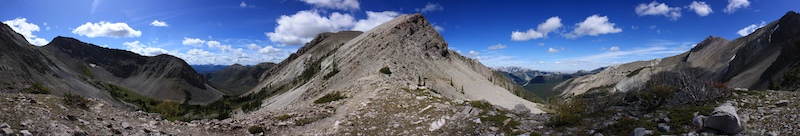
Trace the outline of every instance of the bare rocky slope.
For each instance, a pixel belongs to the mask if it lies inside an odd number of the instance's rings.
[[[698,44],[688,52],[666,58],[646,61],[640,61],[612,66],[596,74],[579,77],[560,84],[553,89],[562,90],[562,96],[568,96],[582,94],[588,91],[608,89],[613,92],[623,92],[641,88],[650,78],[654,74],[681,69],[692,69],[702,71],[702,74],[697,77],[707,81],[723,83],[732,88],[771,89],[784,89],[795,90],[800,84],[800,70],[798,64],[799,55],[795,53],[800,46],[800,29],[797,24],[800,23],[800,16],[791,10],[778,20],[774,21],[746,36],[730,41],[720,37],[709,37]]]
[[[110,88],[129,90],[139,94],[160,100],[166,100],[180,103],[191,97],[190,103],[199,104],[208,103],[220,98],[222,93],[213,88],[203,76],[198,74],[182,60],[173,56],[161,55],[150,57],[143,56],[127,51],[105,48],[79,41],[75,39],[66,37],[56,37],[49,44],[42,47],[37,47],[25,42],[24,38],[4,24],[2,28],[2,54],[0,60],[5,61],[0,65],[3,69],[3,92],[17,92],[26,90],[47,90],[51,93],[58,95],[69,93],[77,94],[92,98],[99,98],[117,104],[115,99],[109,93]]]
[[[208,80],[221,91],[225,92],[227,95],[236,96],[250,90],[258,84],[258,80],[262,74],[277,64],[269,62],[261,63],[251,66],[246,66],[238,64],[231,65],[219,70],[214,71],[205,75]]]
[[[164,54],[150,57],[139,55],[129,51],[106,48],[83,42],[73,38],[63,37],[55,37],[49,44],[42,47],[46,51],[56,57],[58,61],[63,62],[72,71],[80,72],[86,78],[107,82],[129,89],[139,94],[160,100],[167,100],[180,103],[186,101],[195,104],[202,104],[211,102],[220,98],[224,94],[209,85],[210,83],[201,75],[197,73],[184,61],[176,57]]]

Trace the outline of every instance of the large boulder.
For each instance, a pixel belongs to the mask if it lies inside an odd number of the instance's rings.
[[[715,108],[711,115],[706,118],[704,123],[705,127],[717,130],[725,134],[730,134],[732,135],[740,133],[744,129],[742,129],[740,120],[736,112],[736,108],[730,103],[723,103],[723,104]]]
[[[514,107],[513,111],[515,114],[522,115],[530,113],[530,109],[529,109],[522,104],[518,104]]]

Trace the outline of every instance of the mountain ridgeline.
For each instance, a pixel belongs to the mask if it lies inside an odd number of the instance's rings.
[[[163,101],[170,101],[180,103],[187,102],[195,104],[205,104],[219,99],[223,94],[208,84],[210,84],[202,75],[198,74],[182,60],[171,55],[142,56],[129,51],[106,48],[83,42],[73,38],[59,36],[53,39],[49,44],[39,47],[27,43],[24,38],[4,24],[2,28],[2,58],[5,62],[0,65],[4,74],[4,90],[12,92],[23,91],[27,88],[35,87],[41,90],[49,90],[56,94],[64,94],[68,93],[77,94],[93,98],[99,98],[115,103],[121,97],[139,95]]]
[[[262,74],[277,64],[270,62],[266,62],[264,63],[260,63],[256,65],[250,66],[246,66],[238,64],[231,65],[223,68],[219,70],[212,71],[204,76],[212,83],[212,84],[227,94],[232,96],[236,96],[250,90],[254,87],[259,83],[258,79],[260,78]]]
[[[559,84],[556,88],[561,88],[564,96],[583,94],[588,91],[603,88],[613,92],[624,92],[643,87],[655,75],[661,73],[688,71],[693,79],[699,79],[707,83],[723,83],[726,87],[735,88],[793,90],[800,89],[800,54],[796,54],[800,51],[800,14],[790,11],[778,20],[772,22],[746,36],[730,41],[723,38],[710,36],[698,44],[689,51],[681,54],[661,59],[628,63],[609,67],[599,73],[580,77]]]

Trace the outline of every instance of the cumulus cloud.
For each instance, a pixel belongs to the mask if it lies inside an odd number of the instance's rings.
[[[227,44],[224,45],[217,41],[207,41],[206,43],[208,46],[208,48],[214,48],[218,49],[222,51],[234,51],[234,50],[231,45]],[[196,39],[194,40],[198,40],[200,39]]]
[[[169,52],[166,50],[161,48],[153,47],[146,45],[143,44],[138,41],[135,41],[131,42],[124,42],[123,45],[130,51],[141,55],[148,56],[153,56],[162,54],[166,54]]]
[[[750,3],[748,0],[728,0],[728,5],[723,10],[724,12],[729,13],[733,13],[737,10],[743,8],[749,7]]]
[[[615,23],[609,22],[609,18],[606,16],[600,16],[595,14],[586,18],[583,22],[577,23],[577,28],[573,30],[573,32],[564,35],[565,37],[574,39],[585,35],[596,36],[602,34],[606,34],[617,33],[622,32],[622,29],[614,27]]]
[[[265,34],[271,41],[287,45],[301,45],[313,39],[318,34],[324,32],[334,32],[342,30],[346,30],[367,31],[400,15],[400,13],[392,11],[374,12],[366,10],[367,18],[356,21],[351,14],[343,14],[335,11],[328,16],[321,16],[317,10],[306,10],[304,11],[300,11],[293,15],[288,16],[284,15],[277,19],[277,25],[274,32],[265,32]]]
[[[680,7],[670,7],[664,3],[659,3],[655,1],[652,2],[648,4],[640,3],[635,9],[636,14],[640,16],[652,15],[656,16],[658,15],[662,15],[669,18],[671,20],[676,20],[681,17]]]
[[[766,24],[766,22],[762,21],[761,24],[757,25],[758,24],[752,24],[736,32],[741,36],[746,36],[757,30],[757,29],[765,26]]]
[[[338,9],[343,10],[358,10],[359,8],[359,2],[356,0],[300,0],[308,4],[314,5],[315,7],[320,8]]]
[[[32,23],[28,23],[26,18],[15,18],[17,19],[3,21],[3,23],[7,24],[11,29],[25,37],[28,42],[34,45],[40,45],[38,46],[44,45],[48,43],[49,42],[42,38],[38,38],[35,34],[34,36],[33,32],[41,31],[38,25]]]
[[[261,47],[256,44],[252,43],[248,44],[247,45],[247,49],[252,50],[259,50]]]
[[[201,45],[205,43],[205,41],[198,38],[192,38],[184,37],[184,40],[182,42],[183,45],[187,45],[196,46]]]
[[[279,55],[277,54],[282,53],[282,50],[277,48],[275,48],[272,46],[265,46],[265,47],[258,50],[259,53],[263,54],[274,55]]]
[[[544,43],[538,43],[538,46],[544,46],[546,44]]]
[[[266,32],[265,34],[271,41],[289,45],[301,45],[313,39],[314,36],[323,32],[332,32],[341,30],[354,25],[354,18],[348,14],[342,14],[337,12],[331,13],[328,17],[320,16],[317,11],[311,11],[303,10],[305,11],[300,11],[293,15],[288,16],[283,14],[277,21],[277,25],[274,32]]]
[[[560,51],[560,50],[550,47],[547,52],[550,53],[556,53]]]
[[[549,18],[544,22],[538,25],[537,30],[532,29],[532,28],[526,31],[527,32],[514,31],[512,32],[511,39],[513,41],[526,41],[532,39],[536,39],[543,38],[547,37],[547,34],[563,26],[563,24],[561,24],[561,20],[558,16],[554,16],[554,17]]]
[[[475,50],[470,50],[468,53],[469,56],[475,57],[481,54],[479,53],[481,52],[473,51]]]
[[[111,37],[115,38],[132,37],[137,37],[141,36],[141,31],[131,28],[128,24],[121,22],[112,23],[103,21],[98,23],[94,23],[88,22],[76,28],[72,31],[73,34],[77,34],[81,36],[86,36],[91,38],[98,37]]]
[[[168,27],[168,24],[166,22],[162,21],[155,20],[151,23],[150,24],[151,26],[162,27]]]
[[[691,10],[695,11],[695,13],[702,17],[702,16],[706,16],[713,12],[713,11],[710,7],[710,5],[709,5],[704,2],[700,1],[701,2],[695,1],[694,1],[687,7]]]
[[[443,10],[443,7],[437,3],[430,3],[430,2],[426,4],[425,7],[424,7],[420,9],[421,8],[416,8],[415,11],[425,13],[430,12]]]
[[[618,51],[621,49],[617,46],[613,46],[609,48],[608,51],[615,52],[613,51]]]
[[[209,48],[216,47],[216,46],[220,46],[222,44],[220,42],[216,41],[208,41],[207,44]]]
[[[366,13],[368,17],[367,19],[361,19],[357,21],[352,29],[352,30],[361,31],[367,31],[379,25],[391,20],[400,15],[400,13],[391,11],[375,12],[370,11],[366,11]]]
[[[495,50],[504,49],[508,47],[506,45],[498,44],[497,45],[493,45],[488,47],[489,50]]]

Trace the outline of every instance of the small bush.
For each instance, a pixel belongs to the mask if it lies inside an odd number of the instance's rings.
[[[174,102],[168,101],[163,101],[161,102],[155,106],[154,112],[159,113],[163,116],[167,117],[171,117],[180,116],[181,114],[180,104]]]
[[[676,90],[672,87],[664,85],[655,85],[648,88],[651,90],[645,90],[641,91],[636,94],[640,99],[641,105],[646,110],[652,110],[656,109],[667,102],[670,99],[674,98]]]
[[[643,120],[639,120],[631,118],[626,117],[618,120],[618,122],[608,127],[609,130],[612,135],[627,135],[636,128],[641,127],[648,129],[653,129],[658,125],[654,122]],[[677,128],[681,126],[673,126]]]
[[[510,134],[512,132],[512,128],[513,129],[521,124],[519,121],[514,120],[514,119],[509,117],[504,114],[500,113],[500,114],[493,115],[485,117],[481,117],[481,119],[487,121],[487,122],[491,122],[498,126],[501,126],[501,131],[505,131],[505,132]],[[504,124],[505,120],[508,120],[506,119],[510,119],[508,124]]]
[[[252,126],[248,128],[248,132],[251,134],[256,134],[264,132],[264,131],[263,127],[256,126]]]
[[[578,125],[587,114],[587,109],[588,105],[581,97],[577,97],[572,99],[572,101],[566,102],[559,102],[553,107],[555,111],[554,115],[552,115],[549,121],[544,124],[550,126],[556,127],[567,126],[571,126]]]
[[[379,72],[381,72],[381,73],[389,75],[392,74],[392,73],[388,67],[384,67],[380,69]]]
[[[274,119],[282,121],[285,121],[289,119],[290,118],[292,117],[287,114],[284,114],[276,117],[274,117]]]
[[[260,100],[255,100],[255,101],[248,103],[242,106],[242,110],[245,112],[248,112],[253,111],[258,109],[262,103],[262,101]]]
[[[330,102],[335,101],[346,98],[338,92],[335,92],[327,94],[326,95],[314,101],[315,104],[327,103]]]
[[[25,93],[38,94],[49,94],[51,93],[50,89],[44,86],[43,84],[39,83],[33,83],[30,87],[21,89],[23,90],[21,91]]]
[[[332,77],[338,73],[339,71],[338,69],[334,68],[332,71],[325,75],[324,76],[323,78],[326,80]]]
[[[476,108],[486,110],[490,110],[493,106],[493,105],[487,102],[483,101],[471,101],[469,102],[471,106]]]
[[[90,101],[84,97],[82,96],[69,93],[68,93],[63,96],[63,98],[64,104],[70,107],[72,107],[82,109],[88,109]]]

